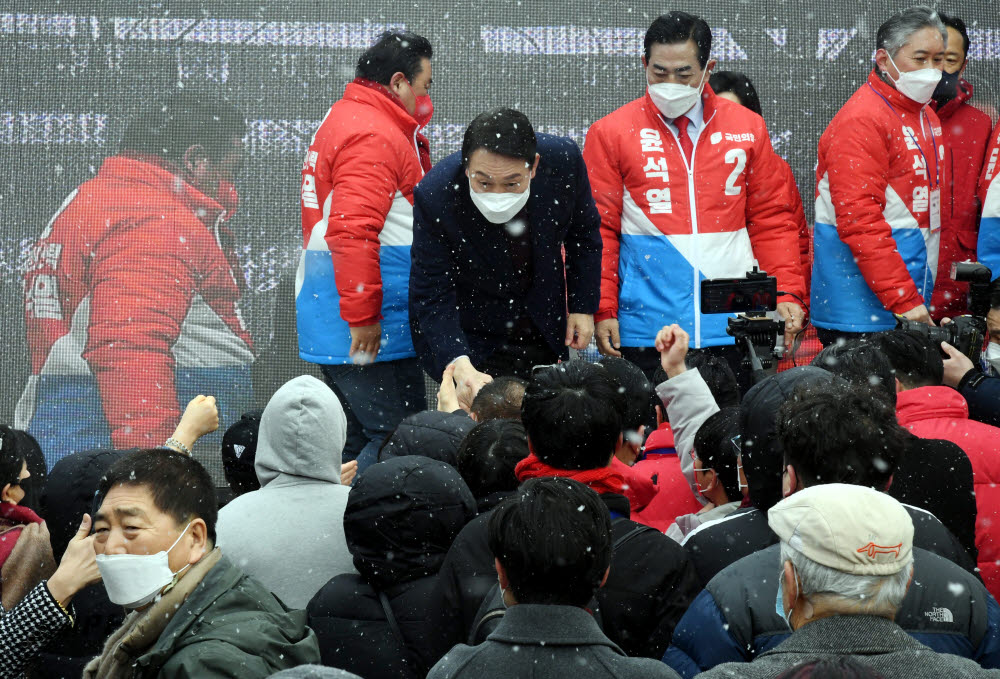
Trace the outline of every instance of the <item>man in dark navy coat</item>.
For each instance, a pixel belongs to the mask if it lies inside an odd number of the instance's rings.
[[[476,391],[494,375],[530,376],[531,367],[568,358],[568,347],[584,349],[591,340],[599,297],[601,257],[600,218],[592,198],[583,157],[572,139],[535,133],[526,116],[515,110],[502,108],[479,115],[467,128],[461,152],[446,157],[415,187],[410,282],[410,320],[414,345],[421,363],[430,374],[456,380],[460,402],[468,406]]]

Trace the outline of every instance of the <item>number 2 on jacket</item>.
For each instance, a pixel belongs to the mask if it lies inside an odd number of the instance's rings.
[[[726,195],[739,195],[741,191],[741,187],[736,185],[736,181],[743,172],[746,165],[746,153],[744,149],[738,148],[728,150],[724,158],[726,164],[734,163],[737,165],[726,181],[725,191]]]

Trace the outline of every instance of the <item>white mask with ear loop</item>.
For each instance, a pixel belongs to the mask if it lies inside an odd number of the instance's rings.
[[[96,562],[109,598],[111,602],[131,609],[139,608],[153,601],[161,591],[190,566],[189,563],[175,573],[169,567],[168,555],[184,535],[190,526],[190,521],[169,549],[150,555],[126,554],[97,554]]]
[[[920,104],[925,104],[929,102],[941,79],[942,71],[934,68],[926,68],[914,71],[904,72],[899,70],[891,56],[887,54],[890,61],[899,74],[899,79],[893,80],[886,70],[885,75],[894,82],[896,89],[903,95]]]
[[[697,88],[693,88],[688,85],[673,83],[661,83],[649,84],[647,79],[648,91],[651,99],[663,116],[669,120],[673,120],[689,111],[694,107],[702,93],[706,75],[708,70],[704,68],[701,80]]]
[[[504,224],[514,218],[526,204],[530,195],[530,178],[524,192],[516,193],[509,192],[499,193],[488,192],[478,193],[474,190],[470,178],[469,183],[470,195],[473,203],[490,223],[497,224]]]
[[[984,359],[992,368],[994,374],[1000,376],[1000,344],[991,341],[987,346],[986,350],[984,353]]]
[[[786,613],[784,609],[783,596],[784,569],[778,577],[778,586],[776,600],[776,608],[775,612],[784,620],[789,630],[793,630],[790,621],[791,609]],[[800,592],[800,586],[797,573],[793,568],[793,573],[795,578],[796,590],[796,598]]]

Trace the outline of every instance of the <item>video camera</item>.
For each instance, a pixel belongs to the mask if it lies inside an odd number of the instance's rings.
[[[784,323],[768,317],[767,312],[776,310],[778,297],[777,280],[755,266],[744,278],[722,279],[709,279],[701,281],[701,312],[705,314],[726,313],[737,313],[737,317],[728,319],[727,333],[734,338],[743,355],[743,363],[751,368],[754,382],[762,380],[782,354],[777,348],[777,338],[784,332]]]
[[[990,285],[993,272],[986,266],[977,262],[957,262],[952,265],[951,272],[952,281],[969,282],[969,304],[970,314],[953,318],[950,323],[939,326],[933,326],[909,320],[897,314],[897,329],[905,330],[926,337],[927,341],[936,343],[947,342],[969,358],[976,365],[980,365],[983,349],[988,333],[985,317],[990,312]]]

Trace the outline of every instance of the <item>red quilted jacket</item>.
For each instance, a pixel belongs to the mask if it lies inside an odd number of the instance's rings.
[[[967,454],[972,464],[977,508],[976,531],[976,546],[978,550],[978,564],[982,578],[987,588],[994,597],[1000,596],[1000,504],[1000,428],[968,419],[968,406],[963,396],[949,387],[936,386],[911,389],[898,394],[897,411],[899,423],[921,438],[946,440],[955,443]]]

